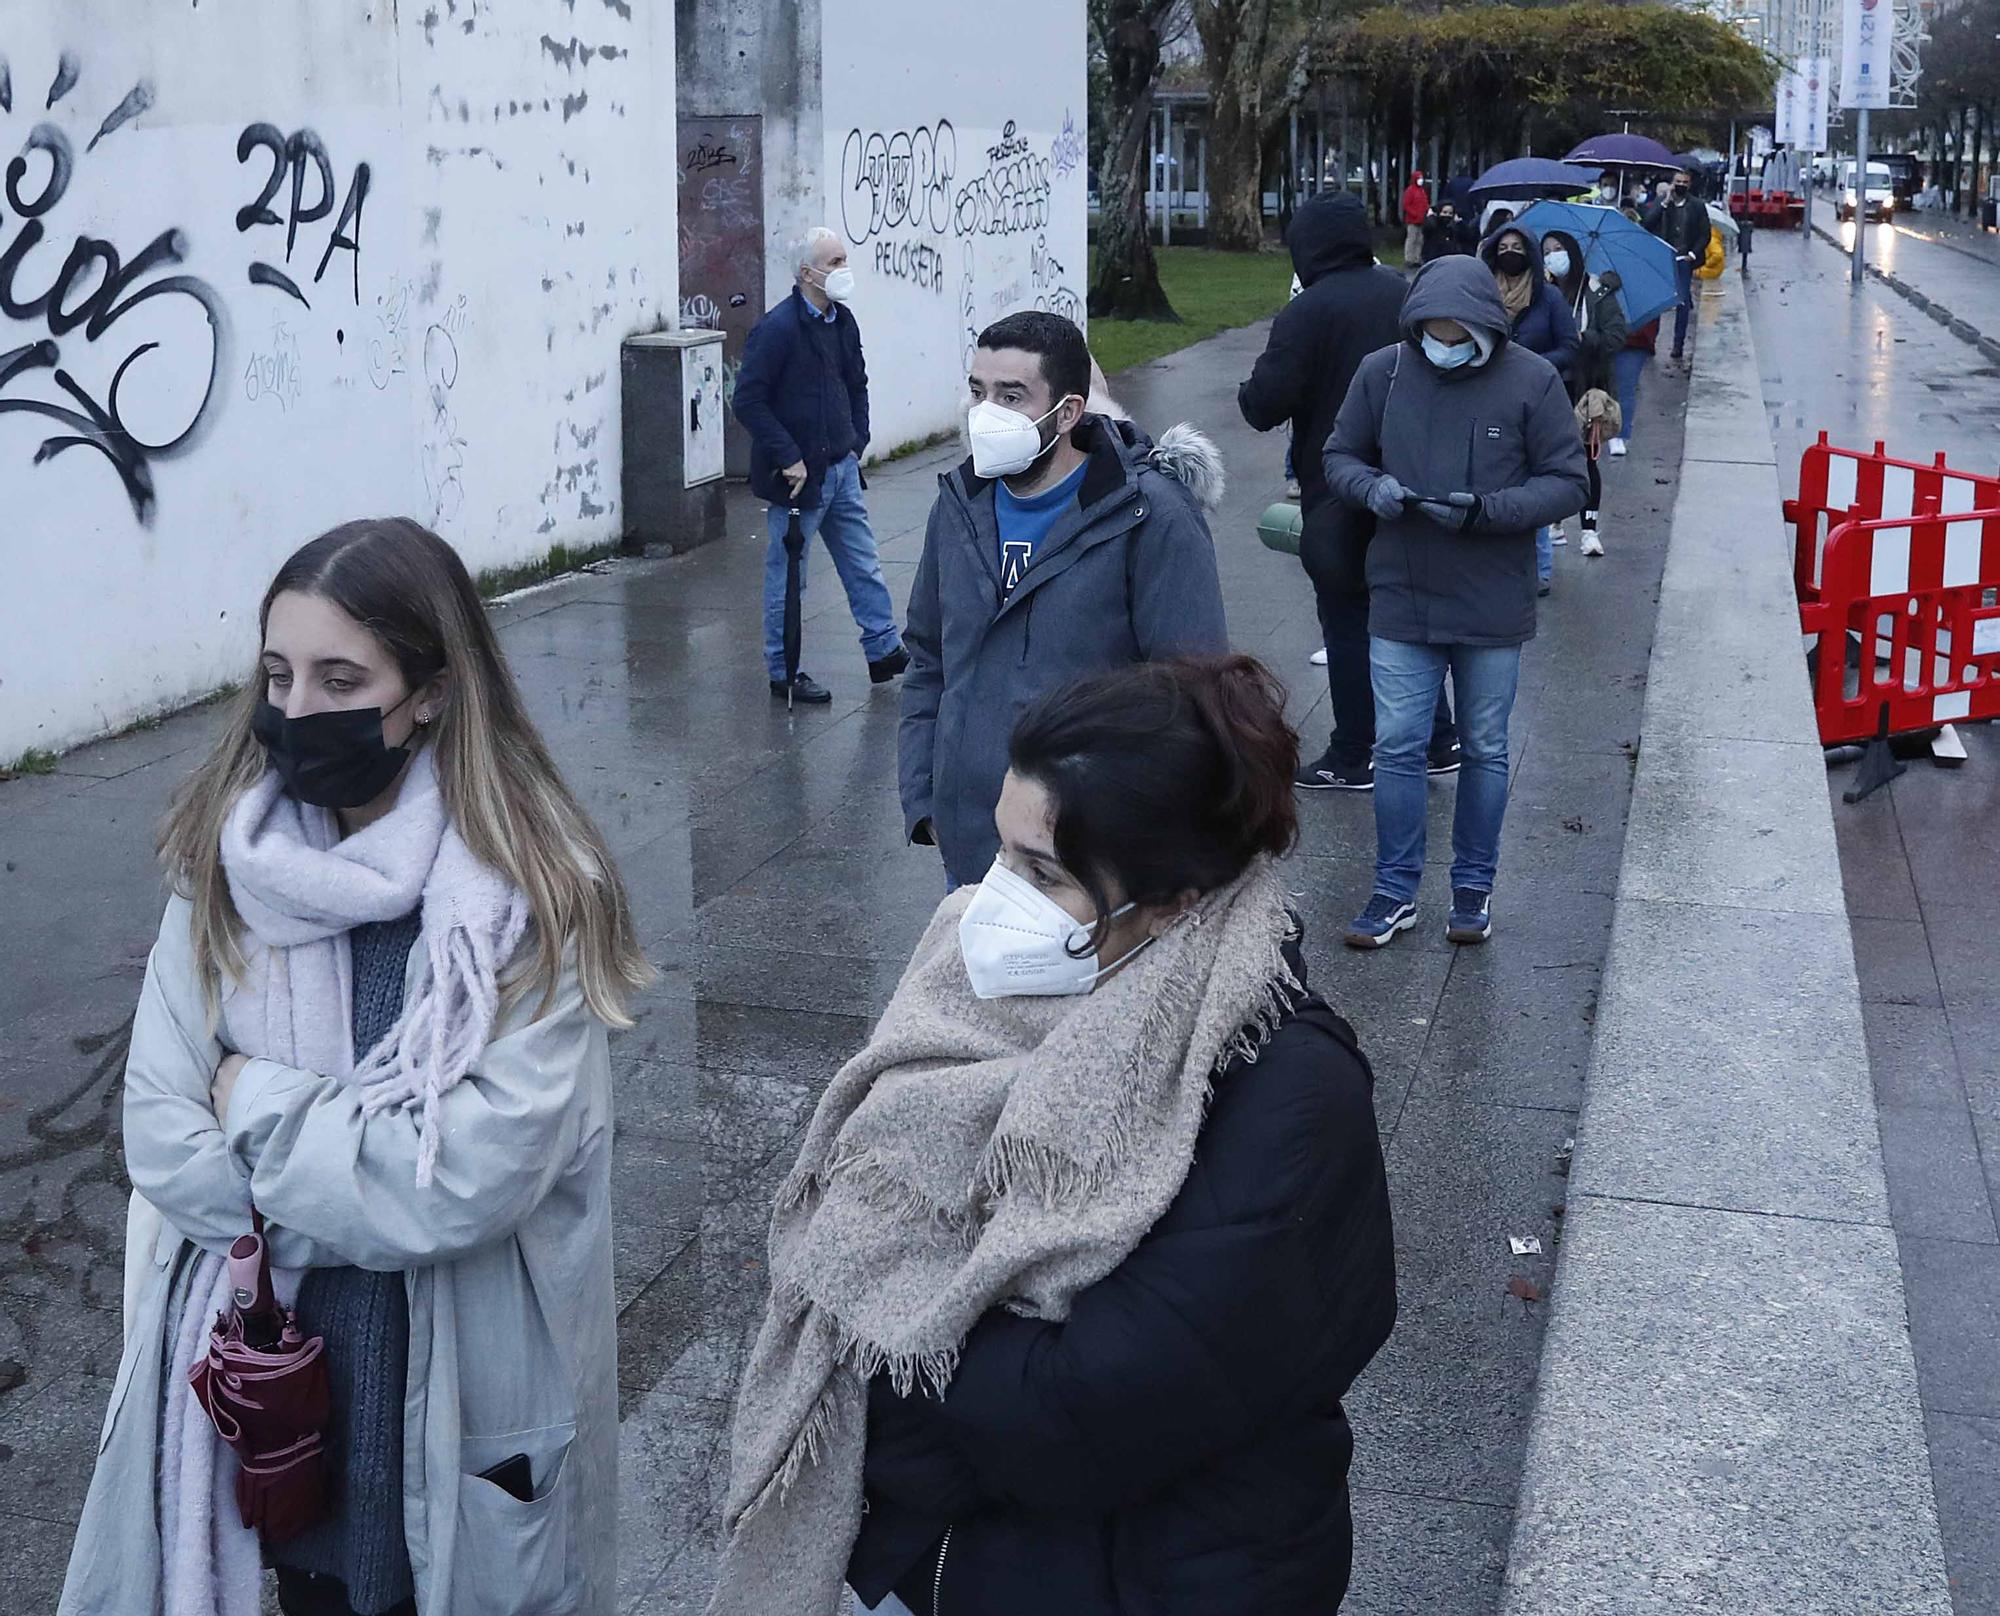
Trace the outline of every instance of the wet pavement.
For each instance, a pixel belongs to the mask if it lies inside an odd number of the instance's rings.
[[[822,553],[807,604],[805,667],[835,691],[832,708],[788,714],[768,696],[758,639],[762,512],[732,490],[727,541],[674,561],[613,564],[497,606],[503,640],[538,723],[622,862],[660,982],[643,1000],[636,1030],[615,1040],[617,1292],[621,1311],[621,1610],[698,1612],[706,1595],[733,1377],[762,1304],[765,1213],[820,1089],[865,1036],[942,889],[935,855],[903,846],[894,779],[896,693],[869,687],[852,626]],[[1562,1151],[1580,1101],[1622,844],[1680,437],[1681,380],[1648,374],[1631,457],[1607,463],[1606,560],[1558,551],[1557,590],[1527,658],[1512,732],[1516,768],[1490,947],[1455,953],[1443,940],[1442,868],[1425,888],[1421,930],[1365,958],[1333,944],[1370,885],[1373,825],[1367,798],[1316,796],[1304,802],[1305,842],[1292,864],[1316,984],[1357,1026],[1373,1063],[1397,1225],[1401,1318],[1391,1343],[1355,1389],[1356,1616],[1496,1610],[1546,1311],[1507,1292],[1514,1274],[1546,1287],[1561,1231]],[[169,791],[217,731],[212,709],[69,755],[56,774],[0,785],[0,1471],[0,1610],[51,1610],[116,1360],[124,1188],[116,1133],[124,1041],[161,901],[149,841]],[[1282,442],[1243,429],[1233,397],[1264,336],[1251,327],[1117,379],[1114,391],[1155,431],[1186,417],[1215,434],[1229,462],[1232,492],[1213,524],[1235,643],[1268,659],[1293,686],[1294,715],[1316,748],[1329,721],[1310,592],[1296,564],[1257,545],[1254,520],[1281,480]],[[891,590],[906,595],[945,450],[871,473],[870,498]],[[1451,785],[1433,790],[1432,847],[1447,847]],[[1509,1235],[1539,1235],[1545,1257],[1511,1257]]]
[[[1833,767],[1828,774],[1875,1088],[1892,1221],[1897,1234],[1942,1533],[1957,1616],[1983,1616],[2000,1609],[2000,1279],[2000,997],[2000,941],[1992,922],[2000,897],[2000,734],[1991,724],[1959,726],[1969,757],[1957,771],[1914,761],[1904,776],[1855,806],[1841,802],[1853,768]],[[1853,290],[1833,249],[1759,238],[1750,304],[1784,487],[1795,490],[1799,455],[1823,426],[1837,443],[1868,447],[1881,438],[1893,454],[1992,472],[2000,462],[2000,367],[1875,281]],[[1967,260],[1965,270],[2000,285],[1993,270]]]

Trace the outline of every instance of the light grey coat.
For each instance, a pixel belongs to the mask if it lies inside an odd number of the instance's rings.
[[[148,1616],[159,1609],[160,1549],[154,1498],[164,1343],[174,1279],[196,1246],[219,1252],[249,1227],[252,1196],[267,1220],[273,1263],[285,1268],[344,1264],[405,1274],[412,1331],[405,1419],[404,1522],[422,1616],[601,1616],[614,1606],[616,1494],[616,1342],[609,1217],[612,1115],[606,1034],[568,973],[546,1014],[533,994],[505,1014],[480,1060],[442,1099],[440,1154],[431,1186],[416,1189],[417,1113],[361,1114],[361,1094],[333,1079],[258,1059],[245,1066],[220,1127],[208,1095],[223,1048],[209,1029],[193,961],[188,903],[176,897],[166,909],[134,1023],[124,1102],[124,1139],[140,1244],[127,1254],[127,1334],[59,1610],[61,1616]],[[478,1474],[519,1452],[529,1455],[537,1498],[523,1504]]]

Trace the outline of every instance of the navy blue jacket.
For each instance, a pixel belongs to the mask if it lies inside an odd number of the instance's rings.
[[[1579,355],[1579,331],[1568,301],[1561,289],[1542,275],[1539,246],[1531,243],[1530,254],[1536,281],[1536,296],[1513,322],[1509,337],[1514,344],[1549,360],[1566,383],[1570,381]],[[1478,255],[1491,271],[1494,267],[1495,250],[1500,237],[1514,231],[1511,226],[1494,233],[1481,245]]]
[[[865,449],[871,437],[867,377],[858,323],[849,309],[834,304],[835,319],[828,323],[796,288],[784,302],[767,312],[749,334],[734,391],[733,411],[752,436],[750,483],[753,494],[769,503],[788,506],[795,502],[781,471],[803,459],[809,476],[795,501],[804,509],[821,503],[821,481],[827,468]]]
[[[865,1478],[868,1505],[847,1578],[871,1610],[892,1589],[915,1611],[989,1616],[1329,1616],[1348,1584],[1352,1534],[1347,1475],[1354,1442],[1340,1400],[1389,1335],[1396,1314],[1390,1212],[1372,1105],[1372,1075],[1347,1023],[1310,996],[1281,1022],[1256,1062],[1233,1061],[1218,1077],[1187,1180],[1164,1216],[1112,1274],[1077,1297],[1068,1320],[1051,1324],[995,1309],[972,1330],[944,1399],[897,1397],[884,1380],[871,1381]]]

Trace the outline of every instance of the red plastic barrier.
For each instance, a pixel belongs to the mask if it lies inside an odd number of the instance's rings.
[[[1800,600],[1801,631],[1818,639],[1813,695],[1822,745],[1829,746],[1930,730],[1950,722],[2000,717],[2000,507],[1981,511],[1842,521],[1826,538],[1814,598]],[[1846,649],[1858,638],[1859,657],[1852,667]]]
[[[1797,594],[1801,603],[1817,599],[1822,545],[1831,529],[1843,521],[1899,520],[1933,512],[1947,517],[2000,510],[2000,476],[1959,472],[1947,466],[1941,453],[1929,464],[1893,458],[1879,440],[1871,453],[1833,446],[1824,431],[1801,459],[1798,498],[1785,502],[1783,515],[1795,530],[1794,565]],[[1983,557],[1979,575],[1992,579],[1990,555]],[[1912,574],[1914,582],[1935,584],[1944,580],[1941,572],[1935,579]],[[1985,547],[2000,541],[2000,532],[1988,529]],[[1954,568],[1954,578],[1963,574],[1962,566]]]

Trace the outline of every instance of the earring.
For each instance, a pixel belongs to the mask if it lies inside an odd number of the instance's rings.
[[[416,715],[416,721],[418,725],[423,726],[427,725],[430,721],[431,715],[427,709],[419,709]]]

